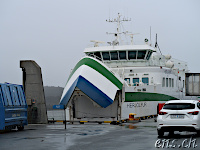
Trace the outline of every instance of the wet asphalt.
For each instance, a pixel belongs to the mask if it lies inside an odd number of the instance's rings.
[[[194,132],[177,132],[173,135],[168,135],[168,133],[165,133],[164,137],[158,137],[156,127],[156,122],[154,122],[154,119],[147,119],[137,123],[125,123],[120,125],[100,124],[93,123],[77,124],[68,124],[65,131],[63,123],[59,123],[44,125],[29,125],[22,131],[13,130],[9,132],[0,133],[0,150],[8,150],[12,149],[19,150],[125,150],[147,150],[170,149],[200,149],[200,137]]]

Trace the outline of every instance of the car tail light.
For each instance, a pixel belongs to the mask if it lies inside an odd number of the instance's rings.
[[[192,112],[188,112],[188,114],[194,115],[198,115],[199,111],[196,111]]]
[[[159,115],[163,115],[167,114],[167,112],[159,112]]]

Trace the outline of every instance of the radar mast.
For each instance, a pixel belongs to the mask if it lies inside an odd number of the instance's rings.
[[[121,32],[121,28],[122,22],[129,21],[131,21],[131,19],[128,19],[124,17],[122,20],[121,17],[122,16],[119,12],[118,14],[118,17],[114,19],[112,19],[108,18],[110,19],[105,21],[108,22],[113,23],[114,22],[115,23],[116,21],[117,25],[117,29],[115,33],[108,33],[107,31],[107,34],[114,34],[115,38],[116,38],[112,43],[108,42],[110,44],[115,45],[119,45],[119,43],[123,43],[121,38],[121,34],[125,34],[130,33],[128,31],[124,32]]]

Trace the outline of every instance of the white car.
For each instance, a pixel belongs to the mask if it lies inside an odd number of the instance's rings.
[[[198,133],[196,134],[200,134],[200,102],[197,100],[172,100],[167,102],[166,102],[162,109],[161,109],[157,118],[157,129],[159,137],[164,135],[164,132],[174,133],[174,131],[194,131]]]

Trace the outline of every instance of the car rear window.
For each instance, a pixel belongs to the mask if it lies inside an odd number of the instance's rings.
[[[170,104],[165,104],[163,107],[163,109],[180,110],[187,109],[194,109],[195,108],[195,104],[187,103],[168,103]]]

